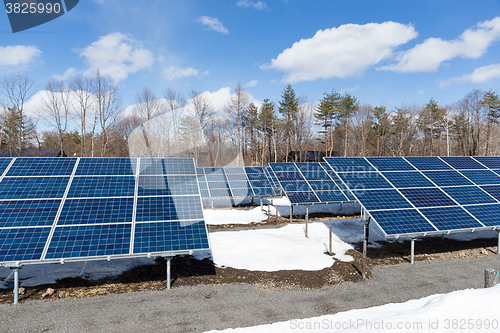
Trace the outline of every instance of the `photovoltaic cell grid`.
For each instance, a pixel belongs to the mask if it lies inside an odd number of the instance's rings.
[[[193,159],[80,158],[0,158],[0,264],[12,262],[20,263],[49,262],[64,260],[84,260],[90,258],[115,256],[119,257],[164,254],[185,253],[189,251],[209,248],[206,226],[204,222],[200,194]]]
[[[228,167],[202,167],[196,168],[197,178],[202,198],[207,199],[211,198],[215,199],[232,198],[270,197],[278,195],[277,194],[271,180],[265,170],[265,167]]]
[[[332,171],[326,163],[270,163],[270,167],[281,187],[292,204],[296,205],[303,204],[328,203],[333,203],[350,202],[355,200],[349,192],[341,183],[340,179]]]
[[[500,222],[497,217],[500,212],[500,157],[370,157],[366,158],[324,158],[343,183],[370,214],[388,236],[411,235],[500,227]]]

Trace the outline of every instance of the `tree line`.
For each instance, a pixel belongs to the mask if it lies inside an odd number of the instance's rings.
[[[361,104],[357,98],[349,93],[340,93],[334,89],[325,93],[319,102],[313,103],[298,95],[290,84],[286,85],[277,103],[265,98],[259,107],[251,102],[248,94],[238,83],[222,111],[215,110],[207,94],[191,90],[187,100],[183,94],[169,87],[158,96],[146,86],[137,93],[131,114],[125,115],[119,85],[98,72],[89,77],[77,76],[68,81],[52,80],[46,83],[38,96],[37,117],[26,113],[26,104],[40,89],[27,74],[18,73],[3,76],[0,82],[2,112],[0,116],[0,149],[9,149],[19,154],[26,148],[60,149],[70,156],[143,156],[152,157],[175,156],[190,156],[196,158],[199,165],[224,165],[230,162],[237,165],[265,165],[270,162],[303,161],[306,151],[324,152],[322,156],[435,156],[450,155],[457,156],[500,155],[500,100],[497,92],[474,90],[450,105],[440,105],[434,98],[424,105],[405,105],[389,110],[384,106]]]

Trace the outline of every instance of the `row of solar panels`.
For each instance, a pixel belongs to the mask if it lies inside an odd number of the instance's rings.
[[[500,157],[413,157],[397,158],[382,157],[378,158],[325,158],[330,166],[356,199],[369,213],[387,235],[410,235],[440,233],[455,231],[500,228],[500,202]]]
[[[270,172],[269,167],[200,167],[196,169],[198,182],[200,189],[201,197],[205,199],[233,198],[262,197],[273,197],[281,194],[280,189],[274,174]]]
[[[67,158],[1,158],[0,166],[0,262],[38,262],[60,260],[77,260],[83,258],[113,257],[167,253],[180,253],[209,247],[194,163],[192,159]]]

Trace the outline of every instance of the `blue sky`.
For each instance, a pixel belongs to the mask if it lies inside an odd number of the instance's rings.
[[[8,73],[26,70],[42,89],[45,83],[54,78],[69,78],[78,73],[91,73],[98,68],[119,82],[125,107],[134,103],[137,91],[147,86],[159,97],[167,86],[184,93],[187,97],[191,90],[213,93],[215,107],[223,105],[228,92],[233,90],[239,81],[257,102],[267,98],[277,102],[285,85],[290,82],[297,93],[312,102],[320,100],[324,92],[347,91],[356,96],[361,103],[387,106],[389,110],[407,103],[425,104],[431,97],[444,105],[458,100],[473,89],[498,90],[500,79],[500,0],[464,1],[415,1],[393,0],[362,1],[236,0],[232,1],[212,0],[82,0],[71,12],[45,24],[13,35],[6,14],[0,14],[0,73]]]

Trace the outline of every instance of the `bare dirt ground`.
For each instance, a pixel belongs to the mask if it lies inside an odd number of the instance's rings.
[[[271,272],[252,271],[223,267],[216,267],[211,260],[197,260],[191,256],[175,257],[172,261],[172,287],[202,285],[218,285],[235,283],[256,285],[266,290],[289,289],[321,289],[337,285],[361,281],[362,253],[362,243],[347,252],[355,258],[353,262],[336,261],[332,266],[319,271],[310,271],[294,270]],[[137,267],[117,277],[91,281],[80,278],[69,278],[60,280],[55,284],[24,288],[20,288],[20,302],[36,299],[44,299],[53,300],[63,298],[78,298],[99,295],[125,293],[137,291],[153,291],[166,289],[166,261],[160,257],[154,265]],[[448,258],[476,258],[496,254],[497,239],[478,239],[470,241],[458,241],[436,237],[422,239],[416,243],[415,254],[415,261],[437,260]],[[370,267],[378,265],[392,265],[410,261],[410,242],[383,242],[381,247],[368,249],[367,258],[368,271],[367,278],[371,278]],[[243,225],[208,226],[209,231],[280,226],[289,223],[289,218],[272,218],[268,221]],[[2,289],[0,293],[0,303],[11,303],[13,299],[13,291]],[[336,219],[329,216],[317,214],[310,217],[310,221]],[[294,217],[294,223],[303,222],[303,218]],[[357,218],[352,216],[337,219]]]

